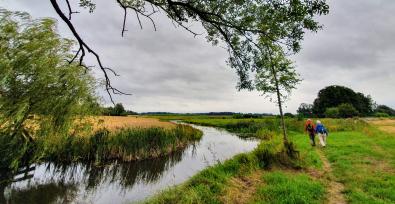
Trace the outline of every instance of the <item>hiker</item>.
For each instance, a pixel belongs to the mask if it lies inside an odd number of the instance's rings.
[[[321,146],[324,147],[326,146],[326,139],[328,135],[328,133],[326,129],[322,123],[320,122],[322,121],[317,120],[316,125],[315,132],[317,133]]]
[[[315,146],[315,127],[311,119],[308,119],[306,122],[305,126],[305,130],[308,134],[310,139],[310,142],[312,146]]]

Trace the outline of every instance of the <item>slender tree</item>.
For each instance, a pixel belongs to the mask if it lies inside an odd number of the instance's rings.
[[[282,47],[276,46],[270,48],[271,52],[267,56],[263,56],[260,61],[257,65],[259,68],[256,75],[255,82],[255,86],[258,91],[262,92],[262,94],[268,96],[273,101],[278,105],[279,111],[281,119],[281,126],[283,137],[284,146],[289,147],[290,145],[288,140],[286,128],[283,111],[283,104],[285,100],[300,81],[299,76],[296,72],[292,63],[289,59],[287,59],[283,51]],[[275,94],[274,101],[272,95]]]

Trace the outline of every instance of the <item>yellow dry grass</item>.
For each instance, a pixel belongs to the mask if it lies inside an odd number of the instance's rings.
[[[395,120],[393,119],[379,119],[377,120],[370,120],[369,123],[376,126],[382,131],[392,134],[395,134]]]
[[[125,117],[121,116],[97,116],[99,117],[95,117],[88,119],[93,122],[93,129],[98,129],[105,128],[111,131],[114,131],[123,128],[145,128],[156,127],[171,128],[176,127],[174,123],[160,121],[159,119],[153,118],[147,118],[132,116]]]
[[[369,123],[380,126],[395,126],[395,120],[393,119],[378,119],[376,120],[370,120]]]
[[[228,181],[228,186],[223,194],[220,199],[223,203],[236,204],[244,204],[249,202],[256,192],[257,187],[261,185],[263,182],[261,179],[263,172],[259,170],[256,171],[246,176],[237,177],[231,178],[229,182]]]

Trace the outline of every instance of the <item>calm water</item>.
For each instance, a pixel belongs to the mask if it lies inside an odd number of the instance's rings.
[[[192,125],[196,128],[202,130],[204,134],[201,140],[195,144],[166,157],[148,160],[129,163],[119,163],[115,162],[107,165],[97,166],[89,164],[79,163],[71,165],[59,165],[48,163],[37,165],[25,171],[21,170],[20,174],[12,177],[7,182],[2,174],[3,180],[0,184],[0,203],[27,203],[31,204],[60,203],[130,203],[143,200],[166,188],[183,182],[200,171],[208,166],[212,165],[230,158],[236,154],[253,150],[259,142],[256,140],[251,140],[242,139],[231,133],[213,128]]]

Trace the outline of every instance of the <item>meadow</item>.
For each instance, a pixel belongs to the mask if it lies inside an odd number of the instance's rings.
[[[278,133],[279,121],[273,117],[254,119],[235,119],[227,117],[213,118],[201,116],[197,117],[184,116],[177,118],[173,116],[161,116],[162,120],[173,119],[180,119],[191,123],[224,128],[230,131],[261,138],[262,142],[254,152],[238,155],[228,161],[220,163],[201,172],[183,184],[166,190],[145,202],[148,203],[395,203],[395,154],[394,150],[395,142],[395,135],[392,131],[382,132],[395,124],[395,120],[380,120],[376,119],[367,121],[360,119],[321,119],[329,130],[328,146],[324,148],[310,146],[307,135],[303,131],[303,120],[292,118],[287,118],[288,130],[290,139],[296,146],[299,153],[299,159],[290,159],[285,155],[281,146],[281,138]]]

